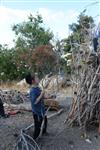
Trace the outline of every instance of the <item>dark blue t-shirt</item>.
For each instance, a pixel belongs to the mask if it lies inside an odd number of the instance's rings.
[[[38,87],[32,87],[30,91],[30,97],[32,109],[32,112],[40,116],[43,116],[45,113],[45,108],[44,103],[42,98],[37,104],[35,104],[36,100],[41,93],[41,89]]]

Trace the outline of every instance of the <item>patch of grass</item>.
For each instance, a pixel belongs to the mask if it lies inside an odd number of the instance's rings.
[[[25,85],[17,85],[18,81],[13,81],[11,82],[4,82],[0,83],[0,89],[5,90],[15,90],[19,91],[24,92],[28,91],[29,89],[28,85],[24,84]]]

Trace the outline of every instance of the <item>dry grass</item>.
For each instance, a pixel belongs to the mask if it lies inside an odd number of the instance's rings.
[[[11,82],[1,83],[0,85],[0,89],[5,90],[15,90],[23,92],[26,92],[28,89],[29,91],[29,89],[28,85],[26,85],[24,84],[23,86],[19,85],[16,84],[19,82],[15,81],[13,81]]]
[[[19,82],[16,81],[14,81],[12,82],[1,83],[0,85],[0,89],[5,90],[16,90],[22,92],[27,92],[29,90],[29,86],[26,84],[22,85],[24,86],[18,85],[16,84]],[[60,88],[59,91],[60,92],[67,95],[68,96],[72,96],[73,90],[71,86],[69,86],[65,88]],[[46,89],[46,91],[52,93],[53,91],[52,92],[48,89]]]

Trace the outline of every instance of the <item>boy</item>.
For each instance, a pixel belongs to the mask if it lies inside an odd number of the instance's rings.
[[[42,92],[41,91],[41,90],[38,86],[39,79],[38,81],[35,77],[36,76],[31,76],[31,74],[28,74],[25,79],[26,79],[26,82],[30,85],[31,85],[30,93],[30,97],[32,110],[34,121],[34,131],[33,138],[35,139],[39,136],[41,128],[41,125],[44,118],[44,120],[43,133],[42,131],[43,134],[46,133],[47,123],[47,117],[45,115],[45,108],[43,98],[44,93]]]

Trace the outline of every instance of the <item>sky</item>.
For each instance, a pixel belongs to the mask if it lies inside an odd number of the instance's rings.
[[[54,37],[59,39],[64,38],[68,36],[70,32],[69,29],[69,24],[71,24],[78,21],[77,20],[79,15],[85,8],[86,10],[86,14],[92,16],[96,22],[97,24],[100,20],[100,0],[56,0],[0,0],[0,44],[5,45],[3,44],[8,44],[9,47],[12,47],[14,44],[13,39],[15,39],[16,38],[14,33],[12,30],[12,26],[15,24],[20,23],[24,21],[26,21],[31,12],[31,14],[36,15],[37,12],[42,15],[42,16],[44,23],[44,27],[48,29],[49,27],[54,34],[56,36]]]

